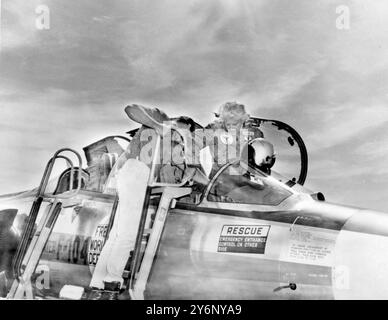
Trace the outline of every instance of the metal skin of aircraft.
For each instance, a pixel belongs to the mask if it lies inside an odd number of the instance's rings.
[[[314,193],[303,187],[307,173],[307,151],[299,134],[287,124],[274,120],[252,118],[253,122],[276,147],[277,161],[270,176],[257,170],[256,174],[264,187],[260,190],[245,185],[234,188],[224,197],[217,193],[231,169],[239,165],[237,161],[226,163],[200,192],[185,182],[176,185],[159,183],[154,179],[155,165],[151,171],[147,192],[134,250],[123,274],[125,289],[131,299],[388,299],[388,280],[386,268],[388,259],[388,214],[380,212],[328,203],[321,193]],[[89,167],[83,169],[80,155],[71,149],[60,150],[49,160],[39,188],[29,191],[0,197],[0,267],[4,270],[0,275],[0,296],[10,299],[36,299],[85,298],[94,268],[113,222],[119,200],[115,191],[115,172],[124,150],[116,143],[117,137],[108,137],[84,148]],[[57,180],[49,179],[52,169],[57,159],[65,160],[69,167]],[[74,165],[67,153],[75,153],[79,165]]]

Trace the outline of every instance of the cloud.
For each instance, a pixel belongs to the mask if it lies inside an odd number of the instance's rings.
[[[362,139],[367,136],[369,131],[384,124],[388,123],[388,110],[387,106],[381,105],[367,106],[369,107],[350,105],[344,105],[325,110],[320,110],[315,113],[320,125],[319,126],[320,130],[315,132],[309,136],[310,147],[310,151],[320,150],[338,145],[348,141],[351,139]]]
[[[317,76],[317,71],[309,69],[303,70],[303,68],[296,68],[296,70],[291,70],[284,74],[280,74],[279,76],[263,86],[262,93],[255,97],[256,101],[260,101],[259,102],[261,106],[271,106],[272,109],[280,107],[287,108],[289,99],[295,96],[302,90]]]
[[[382,144],[381,141],[376,141],[372,140],[365,143],[364,143],[354,150],[354,154],[359,157],[365,159],[372,160],[383,159],[381,158],[387,159],[388,157],[388,144]],[[388,165],[386,169],[388,170]],[[384,129],[386,128],[381,128]]]
[[[34,45],[34,41],[37,34],[37,30],[35,27],[35,9],[39,2],[34,0],[26,2],[18,0],[12,1],[5,1],[3,0],[1,4],[2,15],[1,28],[1,49],[14,49],[21,46]]]
[[[19,98],[14,101],[9,100],[1,105],[0,130],[0,149],[8,151],[0,159],[0,193],[8,193],[35,187],[39,182],[45,166],[50,157],[60,148],[69,147],[74,149],[82,154],[84,166],[86,161],[82,153],[83,147],[109,135],[123,135],[130,125],[120,107],[116,112],[112,112],[108,105],[96,110],[93,105],[81,104],[71,110],[70,105],[74,102],[71,93],[63,90],[50,89],[40,94],[28,92],[23,98]],[[14,96],[13,91],[7,92],[3,89],[0,95],[0,101],[4,101],[4,97]],[[58,175],[64,167],[59,165],[54,172]]]
[[[3,0],[3,44],[0,61],[1,72],[0,77],[0,147],[9,152],[0,162],[2,170],[0,192],[21,187],[26,183],[39,180],[42,166],[56,149],[65,145],[80,149],[85,145],[113,133],[121,134],[135,126],[122,112],[125,105],[133,102],[162,107],[171,116],[185,114],[204,124],[212,121],[212,114],[225,100],[243,101],[252,115],[282,120],[292,125],[303,137],[310,153],[310,175],[307,182],[320,189],[328,188],[331,199],[351,203],[359,203],[362,190],[375,208],[383,208],[383,200],[372,194],[387,191],[379,180],[386,174],[386,147],[388,138],[384,130],[388,116],[386,84],[388,80],[387,4],[385,0],[378,0],[368,3],[350,0],[333,0],[288,2],[277,0],[164,0],[156,1],[114,0],[109,3],[88,0],[65,2],[49,0],[44,2],[50,9],[51,30],[39,31],[35,28],[35,7],[42,1]],[[339,5],[348,5],[351,13],[350,30],[338,30],[335,23],[337,16],[334,9]],[[337,192],[341,187],[338,178],[351,190],[357,188],[353,196],[351,191]],[[369,180],[373,185],[359,183],[352,187],[351,178],[356,176],[359,181]]]
[[[354,0],[349,2],[350,16],[350,28],[349,32],[339,33],[337,39],[335,48],[336,52],[335,58],[338,59],[337,66],[343,71],[366,77],[374,73],[381,73],[382,70],[386,70],[388,66],[388,62],[386,58],[388,53],[388,35],[386,31],[387,24],[386,17],[388,13],[388,3],[383,0],[374,1],[373,5]]]

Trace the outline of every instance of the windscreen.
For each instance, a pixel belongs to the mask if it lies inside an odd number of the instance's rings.
[[[221,172],[217,177],[208,195],[208,201],[215,202],[220,202],[265,205],[274,206],[278,205],[292,194],[290,191],[283,187],[277,182],[268,178],[265,174],[252,168],[253,167],[248,168],[237,161],[238,162],[232,163]]]

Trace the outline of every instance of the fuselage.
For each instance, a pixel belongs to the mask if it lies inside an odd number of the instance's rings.
[[[175,207],[169,211],[165,226],[144,295],[145,299],[388,299],[387,259],[384,253],[388,251],[388,215],[380,212],[343,206],[315,200],[305,194],[295,193],[276,208],[263,208],[253,205],[209,202],[205,199],[198,205],[178,201]],[[43,253],[39,265],[49,270],[50,295],[57,294],[65,284],[69,284],[87,287],[96,263],[107,236],[107,229],[113,198],[108,196],[99,197],[89,192],[82,209],[75,215],[73,208],[63,210]],[[157,210],[155,205],[149,207],[149,217]],[[17,202],[23,205],[29,200],[21,198]]]
[[[388,245],[388,214],[341,206],[308,199],[295,199],[295,205],[290,210],[261,212],[251,210],[217,209],[201,206],[194,208],[187,206],[179,206],[170,213],[160,245],[159,251],[146,292],[147,298],[197,299],[388,299],[386,273],[387,257],[383,253]],[[294,283],[296,289],[282,288]],[[257,233],[259,227],[261,232]]]

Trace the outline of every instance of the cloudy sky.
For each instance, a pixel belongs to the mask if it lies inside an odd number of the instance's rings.
[[[66,146],[79,149],[107,135],[123,133],[135,126],[126,117],[123,107],[132,102],[161,107],[171,116],[185,114],[204,124],[211,120],[212,114],[223,101],[236,100],[244,103],[252,115],[282,120],[290,124],[302,135],[309,151],[310,169],[306,185],[312,189],[322,191],[330,201],[388,211],[388,2],[384,0],[363,1],[359,0],[152,0],[38,0],[2,0],[0,70],[0,194],[26,189],[38,183],[47,160],[57,149]],[[36,6],[44,4],[50,9],[50,30],[36,29]],[[338,29],[336,7],[346,5],[350,14],[350,29]]]

